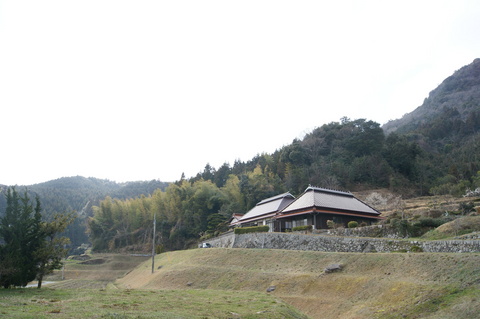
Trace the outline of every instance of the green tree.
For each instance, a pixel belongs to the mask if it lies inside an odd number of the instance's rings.
[[[235,175],[231,174],[228,178],[225,184],[221,190],[224,195],[226,199],[221,209],[222,215],[227,219],[231,217],[235,213],[242,213],[246,212],[245,201],[244,196],[240,189],[240,179]]]
[[[59,214],[50,222],[42,222],[40,198],[36,196],[34,206],[26,192],[20,197],[14,188],[8,188],[6,194],[7,204],[5,214],[0,220],[0,239],[4,240],[0,248],[0,285],[6,288],[14,286],[25,286],[35,278],[39,279],[39,289],[44,275],[61,267],[61,258],[66,254],[63,245],[67,240],[63,237],[56,237],[74,220],[73,213],[67,217]]]
[[[0,237],[4,243],[1,247],[0,271],[0,285],[6,288],[14,286],[26,286],[27,283],[35,279],[37,272],[37,261],[35,257],[36,250],[40,247],[42,239],[40,205],[37,197],[35,209],[29,200],[26,190],[23,196],[19,196],[15,188],[7,188],[6,197],[7,204],[5,214],[0,220]]]
[[[384,150],[383,151],[383,155],[385,159],[394,170],[394,171],[399,173],[407,177],[413,177],[415,170],[416,160],[417,156],[421,153],[420,147],[414,142],[409,142],[405,136],[401,136],[395,133],[392,133],[387,137]]]
[[[343,142],[345,144],[345,148],[356,156],[363,156],[377,153],[381,151],[385,137],[382,129],[378,123],[372,121],[368,121],[364,119],[359,119],[357,120],[345,123],[343,129],[346,135]]]
[[[38,266],[36,279],[38,280],[37,288],[41,288],[44,276],[50,274],[56,269],[60,269],[63,265],[62,259],[66,256],[67,251],[66,246],[70,242],[69,238],[63,236],[59,237],[58,235],[66,230],[67,226],[71,224],[74,221],[75,217],[74,213],[66,214],[60,214],[56,213],[51,221],[41,223],[41,231],[44,238],[34,254],[35,259],[37,260]]]

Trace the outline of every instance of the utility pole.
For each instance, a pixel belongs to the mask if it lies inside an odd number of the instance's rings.
[[[153,231],[152,248],[152,275],[154,272],[154,267],[155,249],[155,242],[156,224],[156,212],[154,213],[153,226]]]
[[[62,267],[62,271],[61,280],[64,280],[65,279],[64,274],[65,267],[66,255],[65,255],[63,259],[64,259]],[[64,244],[64,249],[66,249],[66,244]]]

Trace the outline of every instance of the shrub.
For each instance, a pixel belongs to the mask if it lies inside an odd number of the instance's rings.
[[[350,228],[354,228],[358,227],[358,222],[356,221],[349,221],[347,225],[349,229]]]
[[[389,221],[395,231],[401,236],[404,237],[408,237],[415,236],[417,233],[418,227],[413,225],[406,220],[396,219],[398,218],[393,218]]]
[[[164,246],[161,244],[157,245],[155,247],[155,254],[160,254],[164,252],[165,250]]]
[[[311,226],[313,225],[306,225],[302,226],[297,226],[292,228],[292,231],[311,231],[313,227]]]
[[[235,234],[242,234],[258,232],[268,232],[269,230],[269,226],[256,226],[252,227],[243,227],[235,228],[234,231]]]
[[[458,208],[460,212],[464,215],[465,215],[473,211],[475,206],[473,202],[463,202],[461,203],[460,203]]]
[[[416,226],[423,228],[429,227],[430,228],[436,228],[447,222],[447,220],[440,218],[432,218],[426,217],[428,218],[421,218],[413,225]]]
[[[420,247],[415,245],[411,247],[410,250],[412,252],[423,252],[423,249]]]
[[[327,227],[333,229],[335,226],[335,222],[334,224],[333,220],[327,220],[326,225],[327,223]]]
[[[359,224],[360,227],[365,227],[369,225],[364,221]]]

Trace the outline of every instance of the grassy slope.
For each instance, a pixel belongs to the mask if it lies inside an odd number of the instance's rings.
[[[276,290],[272,294],[286,301],[314,318],[471,318],[480,313],[480,254],[381,254],[331,253],[296,251],[244,249],[195,249],[186,251],[170,252],[157,256],[155,263],[157,270],[151,275],[151,262],[146,262],[115,283],[124,288],[170,289],[194,289],[235,290],[265,292],[269,286],[276,285]],[[341,272],[324,274],[323,269],[332,263],[341,263],[344,267]]]
[[[276,297],[263,292],[220,290],[202,290],[198,289],[182,290],[134,289],[119,289],[110,283],[116,279],[123,276],[148,258],[114,254],[95,254],[89,262],[85,263],[80,261],[68,260],[65,269],[65,280],[44,286],[41,290],[33,288],[21,289],[0,289],[0,318],[155,318],[195,318],[202,319],[213,318],[274,319],[280,318],[287,319],[306,319],[306,317],[291,306]],[[60,270],[48,278],[48,280],[61,280]]]
[[[40,290],[27,288],[10,290],[0,289],[0,318],[33,318],[37,319],[48,318],[113,318],[122,319],[133,318],[206,319],[222,318],[263,319],[307,319],[306,317],[282,301],[264,293],[208,290],[140,290],[118,289],[57,289],[45,288]]]

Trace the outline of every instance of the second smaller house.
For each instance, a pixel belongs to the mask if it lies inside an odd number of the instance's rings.
[[[233,213],[228,222],[229,225],[233,225],[237,223],[241,218],[243,215],[244,214],[234,213]]]
[[[233,226],[247,227],[254,226],[259,226],[266,225],[270,227],[268,231],[275,231],[273,221],[273,217],[279,212],[286,207],[295,200],[295,197],[288,192],[283,194],[282,194],[262,200],[254,207],[239,219],[239,220],[230,224]]]

